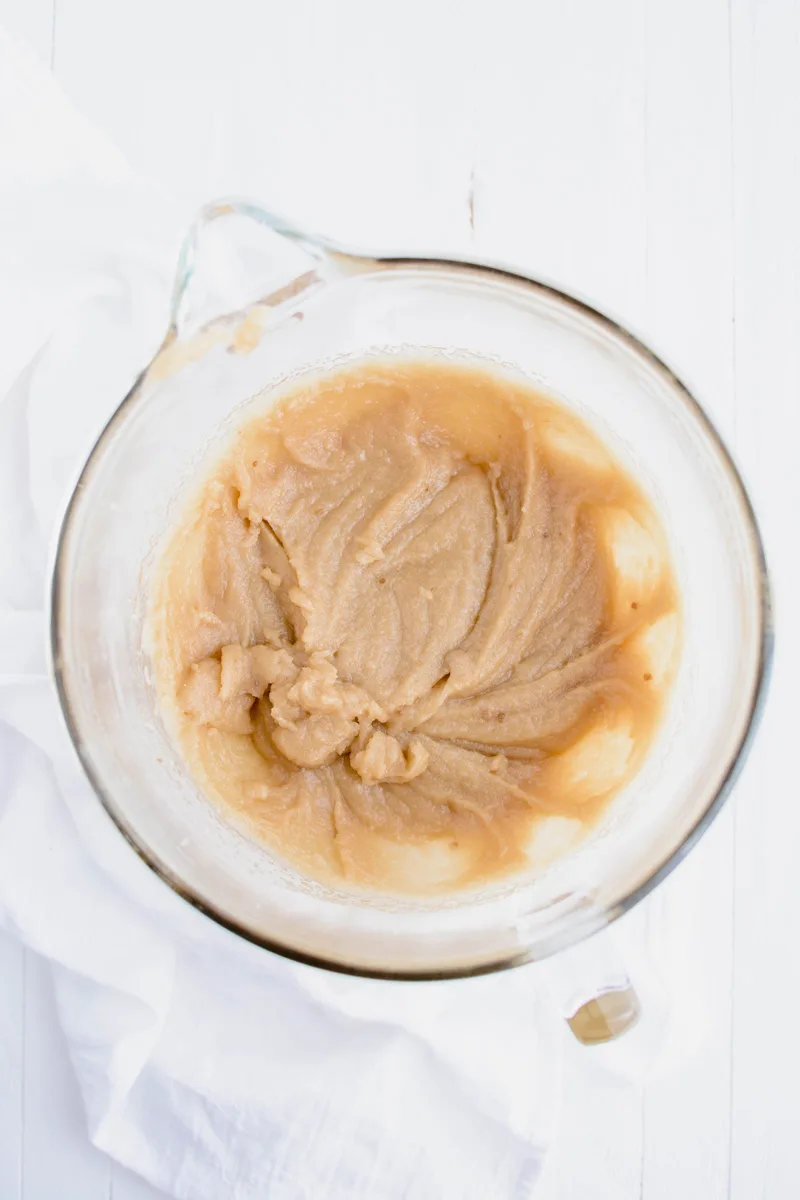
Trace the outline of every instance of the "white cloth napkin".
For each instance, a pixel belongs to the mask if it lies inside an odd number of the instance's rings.
[[[48,72],[0,30],[0,548],[0,922],[52,962],[58,1007],[95,1144],[172,1195],[190,1200],[360,1200],[488,1200],[527,1198],[541,1167],[557,1094],[555,1064],[529,971],[449,984],[402,985],[347,979],[291,964],[240,942],[186,906],[147,870],[109,823],[81,773],[62,726],[45,662],[44,600],[48,550],[69,488],[100,427],[160,340],[181,218],[155,188],[136,180],[120,155],[70,109]]]

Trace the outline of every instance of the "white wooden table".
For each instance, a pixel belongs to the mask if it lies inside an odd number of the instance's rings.
[[[510,260],[598,301],[650,338],[696,389],[738,454],[752,487],[770,544],[783,626],[798,613],[797,532],[800,495],[800,9],[798,0],[410,0],[395,4],[364,0],[0,0],[0,22],[32,43],[79,107],[117,142],[137,169],[160,180],[187,210],[220,193],[248,193],[345,242],[448,250]],[[736,796],[696,853],[633,918],[646,938],[678,926],[691,934],[666,943],[671,966],[693,977],[708,1019],[693,1053],[670,1074],[640,1087],[599,1080],[579,1055],[567,1063],[561,1132],[536,1197],[546,1200],[789,1200],[800,1195],[800,1036],[795,1012],[800,993],[800,814],[789,676],[800,664],[797,632],[782,627],[771,710]],[[0,1200],[152,1200],[156,1193],[88,1145],[43,963],[6,938],[0,941]]]

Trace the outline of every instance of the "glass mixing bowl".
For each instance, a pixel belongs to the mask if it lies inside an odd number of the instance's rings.
[[[183,244],[167,340],[106,426],[92,451],[69,503],[58,542],[52,594],[52,651],[56,682],[71,736],[99,800],[146,863],[179,894],[228,929],[272,951],[327,968],[396,979],[442,978],[492,970],[546,957],[601,929],[631,907],[671,871],[719,812],[743,759],[763,695],[771,642],[768,590],[761,540],[743,484],[717,432],[681,381],[637,337],[580,301],[512,271],[475,263],[355,254],[298,231],[251,203],[219,202],[203,209]],[[149,576],[158,544],[208,448],[245,413],[252,398],[298,375],[372,354],[415,353],[479,357],[523,375],[587,420],[640,482],[664,521],[682,598],[683,644],[677,677],[659,734],[641,770],[612,804],[593,836],[546,871],[509,885],[436,902],[359,898],[311,883],[220,818],[194,785],[160,718],[142,639]],[[625,1001],[609,1032],[629,1025],[636,1005]],[[623,984],[600,991],[624,994]]]

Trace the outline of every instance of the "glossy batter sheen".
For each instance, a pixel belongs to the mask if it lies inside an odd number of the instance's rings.
[[[195,778],[220,807],[314,879],[393,892],[422,894],[449,891],[545,864],[574,843],[642,760],[663,703],[677,644],[676,596],[661,530],[640,491],[583,423],[525,385],[468,365],[371,361],[307,383],[244,425],[169,539],[156,577],[151,614],[152,651],[161,699]]]

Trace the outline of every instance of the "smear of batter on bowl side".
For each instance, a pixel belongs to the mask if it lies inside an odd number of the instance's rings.
[[[150,617],[152,653],[161,701],[195,780],[221,810],[314,879],[392,893],[425,895],[449,892],[545,864],[574,844],[638,767],[652,739],[672,675],[678,640],[677,596],[663,532],[644,494],[585,423],[526,384],[476,366],[374,359],[299,384],[266,413],[247,420],[170,535],[156,574]]]

